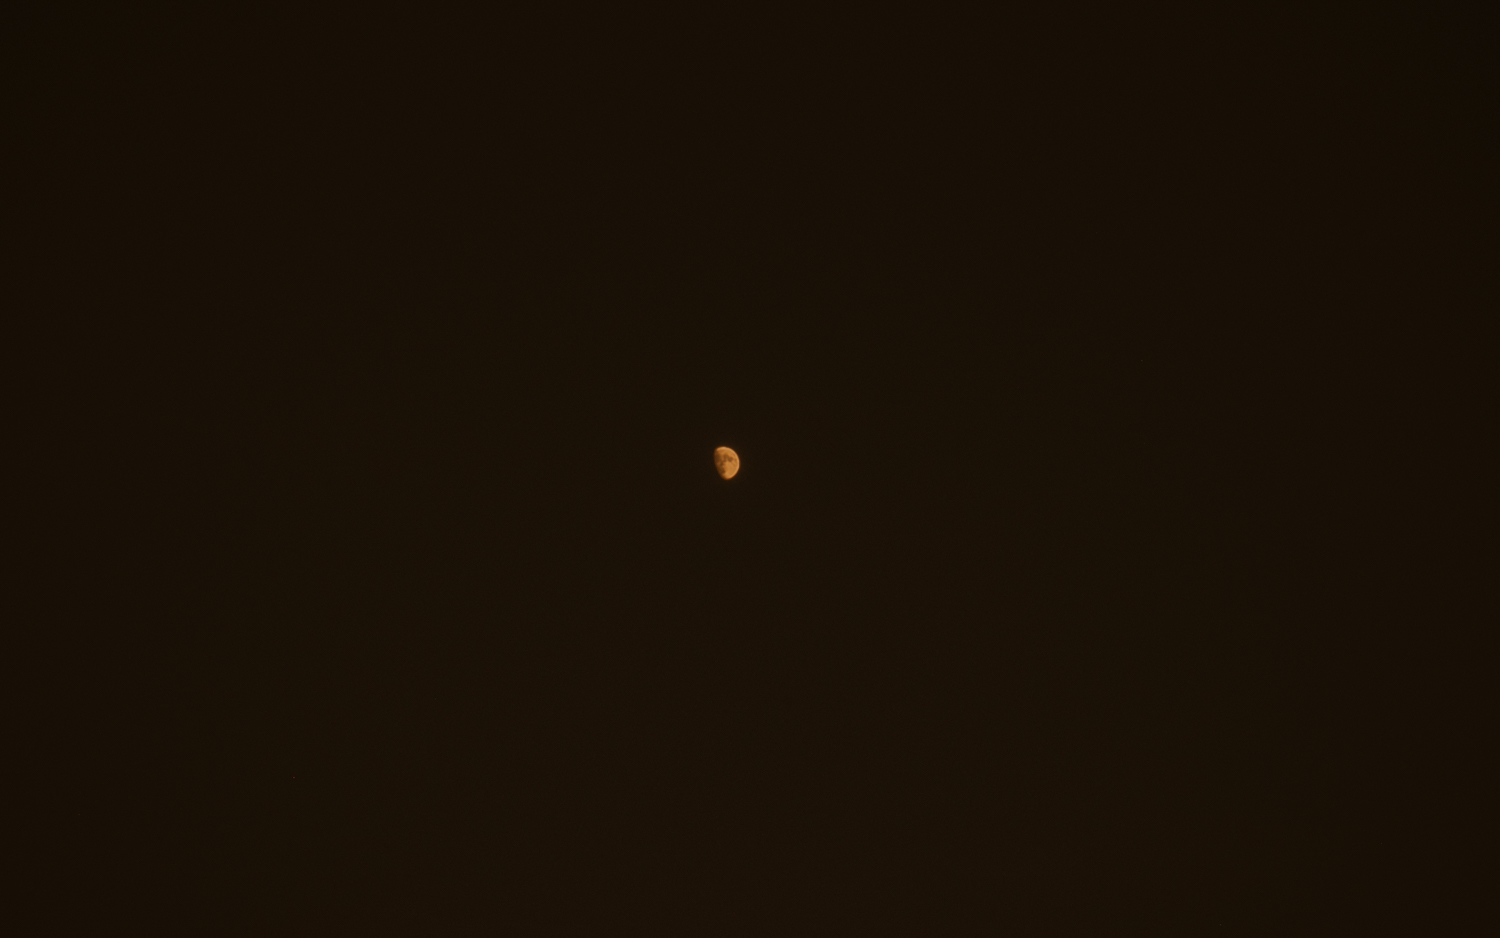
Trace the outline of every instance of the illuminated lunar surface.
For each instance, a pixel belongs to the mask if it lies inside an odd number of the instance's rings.
[[[727,447],[719,446],[714,452],[714,461],[718,473],[722,478],[727,480],[733,478],[740,469],[740,460],[735,451]]]

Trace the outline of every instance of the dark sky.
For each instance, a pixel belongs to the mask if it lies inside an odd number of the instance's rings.
[[[49,322],[21,392],[43,441],[47,628],[62,650],[40,734],[51,746],[45,872],[84,883],[79,908],[204,934],[471,933],[557,934],[1310,933],[1437,904],[1475,874],[1436,845],[1456,802],[1411,793],[1476,785],[1453,714],[1470,706],[1476,634],[1432,583],[1463,574],[1416,546],[1478,536],[1491,510],[1454,494],[1481,477],[1464,407],[1479,394],[1470,203],[1432,190],[1431,157],[1457,175],[1477,167],[1475,62],[1333,29],[1271,47],[1207,25],[968,23],[959,42],[898,24],[821,27],[666,25],[645,45],[611,25],[564,18],[550,25],[368,21],[294,30],[127,23],[55,30],[30,105],[66,151],[48,195],[37,295]],[[712,471],[715,445],[738,450],[743,471],[727,484]],[[148,62],[126,54],[137,31],[162,44]],[[1126,26],[1157,38],[1160,52],[1123,39]]]

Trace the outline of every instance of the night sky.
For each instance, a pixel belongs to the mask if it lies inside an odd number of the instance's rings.
[[[1469,408],[1481,395],[1470,202],[1433,193],[1429,161],[1459,175],[1477,168],[1477,62],[1315,29],[1274,48],[1210,28],[1174,41],[1142,22],[1077,24],[968,23],[961,42],[897,24],[828,27],[671,25],[625,41],[622,23],[412,23],[376,18],[327,26],[72,24],[49,32],[29,109],[61,141],[32,295],[46,322],[20,386],[42,466],[41,611],[50,689],[35,705],[45,880],[73,884],[70,911],[198,934],[1121,934],[1332,934],[1346,921],[1449,907],[1479,876],[1444,839],[1473,816],[1456,805],[1479,785],[1472,729],[1481,633],[1454,584],[1495,559],[1493,546],[1439,561],[1441,551],[1492,530],[1493,504],[1457,494],[1484,478]],[[711,454],[725,444],[741,455],[738,477],[718,479]],[[1127,25],[1166,43],[1160,54],[1119,38]],[[125,54],[138,32],[162,46],[148,61]]]

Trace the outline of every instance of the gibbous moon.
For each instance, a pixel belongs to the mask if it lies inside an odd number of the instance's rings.
[[[714,461],[718,474],[725,480],[733,478],[739,470],[740,461],[736,452],[728,447],[720,446],[714,450]]]

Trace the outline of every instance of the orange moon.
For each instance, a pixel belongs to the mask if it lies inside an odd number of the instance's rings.
[[[740,461],[736,452],[728,447],[720,446],[714,450],[714,461],[718,474],[725,480],[733,478],[740,469]]]

